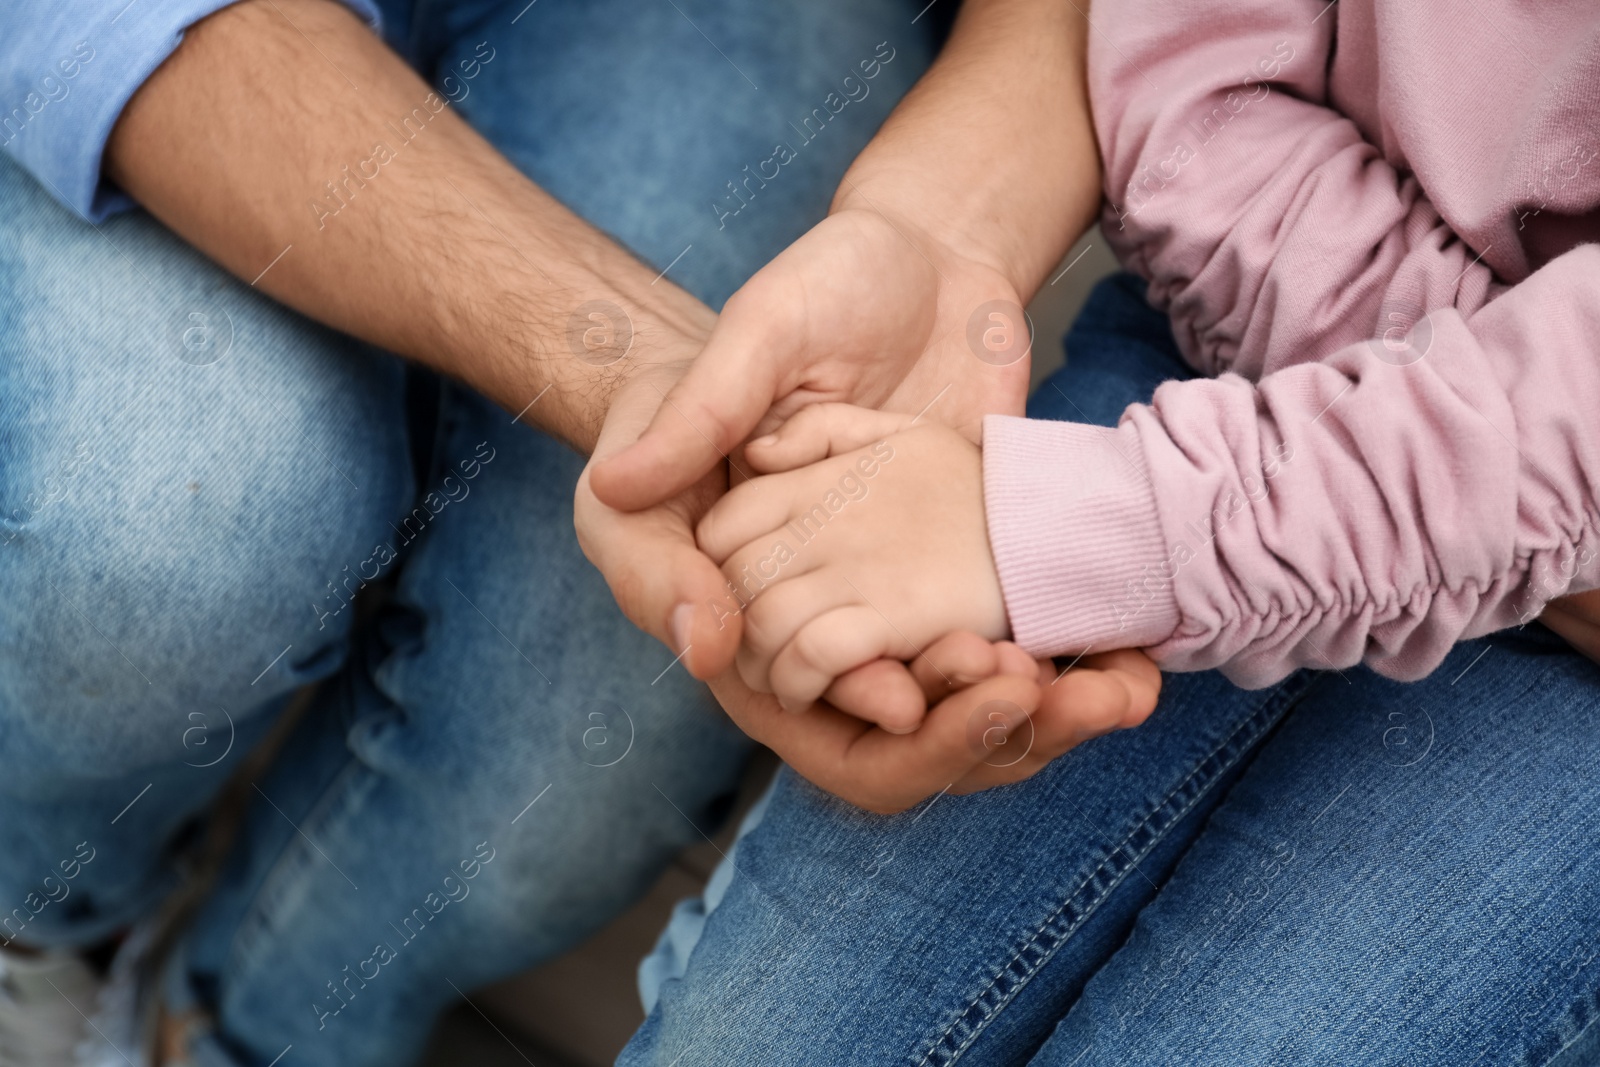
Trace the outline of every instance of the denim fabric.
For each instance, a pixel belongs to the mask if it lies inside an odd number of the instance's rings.
[[[1144,726],[1084,744],[1026,782],[967,797],[941,796],[891,819],[864,815],[784,771],[759,821],[730,850],[727,885],[704,924],[684,966],[658,952],[659,1000],[619,1064],[1014,1065],[1097,1067],[1104,1065],[1583,1065],[1599,1062],[1600,857],[1592,842],[1599,822],[1600,670],[1537,625],[1462,644],[1430,679],[1407,687],[1365,671],[1298,673],[1268,691],[1239,691],[1215,673],[1168,676],[1159,708]],[[1031,415],[1108,423],[1165,378],[1187,375],[1161,318],[1144,306],[1142,285],[1120,276],[1100,285],[1068,338],[1069,363],[1035,393]]]
[[[147,914],[175,881],[174,856],[223,783],[306,682],[325,683],[251,796],[243,835],[174,959],[168,995],[217,1014],[218,1030],[199,1050],[204,1064],[267,1065],[293,1045],[285,1064],[353,1066],[410,1062],[437,1011],[461,992],[559,953],[612,916],[723,812],[749,745],[663,648],[629,626],[575,543],[570,501],[582,460],[476,396],[288,312],[215,268],[141,211],[88,227],[9,160],[0,160],[0,697],[0,937],[35,944],[86,944]],[[388,5],[389,29],[456,108],[553,193],[714,305],[824,213],[838,176],[933,55],[936,36],[911,4],[833,2],[748,10],[735,3],[522,3]],[[885,40],[894,50],[863,97],[833,112],[826,99]],[[730,192],[782,139],[797,150],[775,179]],[[349,592],[381,571],[391,588],[359,622]],[[791,129],[816,107],[829,117],[806,143]]]

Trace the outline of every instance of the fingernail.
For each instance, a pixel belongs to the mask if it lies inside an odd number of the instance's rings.
[[[880,725],[880,728],[891,735],[906,735],[917,732],[919,723],[901,727],[896,727],[885,725]]]
[[[778,701],[781,708],[787,712],[797,712],[805,710],[810,705],[810,701],[796,701],[785,697],[779,696]]]
[[[776,433],[764,435],[749,442],[751,446],[766,447],[775,444],[779,438]]]
[[[674,646],[680,655],[685,654],[692,639],[693,627],[694,605],[688,602],[676,604],[670,615],[669,627]]]

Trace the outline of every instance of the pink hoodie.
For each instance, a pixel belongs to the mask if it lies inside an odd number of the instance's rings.
[[[1111,429],[993,416],[985,424],[985,488],[990,534],[1015,638],[1036,655],[1143,646],[1168,669],[1222,668],[1241,685],[1268,685],[1298,666],[1343,668],[1363,660],[1390,677],[1415,680],[1433,669],[1457,640],[1530,621],[1549,599],[1600,585],[1600,244],[1600,194],[1600,5],[1594,0],[1483,0],[1466,6],[1431,0],[1122,0],[1094,5],[1089,77],[1109,196],[1102,229],[1126,265],[1146,278],[1188,361],[1214,378],[1168,383]]]

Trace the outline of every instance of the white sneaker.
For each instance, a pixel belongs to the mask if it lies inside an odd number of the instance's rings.
[[[199,1027],[198,1018],[178,1022],[163,1015],[158,1000],[147,986],[152,980],[150,954],[157,939],[158,923],[146,922],[135,927],[118,948],[84,1029],[88,1032],[76,1048],[76,1059],[61,1062],[84,1067],[193,1067],[186,1052],[188,1040]]]
[[[76,1062],[76,1053],[86,1036],[92,1036],[87,1014],[95,1011],[102,982],[76,952],[55,949],[32,956],[0,949],[0,1067],[66,1067]]]
[[[102,982],[85,1025],[83,1037],[75,1049],[74,1067],[146,1067],[149,1061],[141,1034],[137,972],[137,956],[141,954],[136,935],[128,938],[118,950],[106,979]]]

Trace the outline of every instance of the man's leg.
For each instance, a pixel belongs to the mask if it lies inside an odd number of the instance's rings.
[[[917,17],[927,0],[882,0],[752,4],[729,0],[679,0],[675,3],[506,3],[493,19],[476,20],[438,59],[436,82],[444,94],[461,94],[461,113],[529,176],[585,218],[600,226],[711,306],[718,307],[754,272],[823,218],[844,171],[928,65],[938,44],[937,10]],[[464,77],[484,53],[494,55],[473,80]]]
[[[8,160],[0,160],[0,287],[7,295],[0,340],[0,748],[0,944],[83,945],[143,916],[174,882],[166,851],[260,737],[296,688],[336,672],[345,655],[351,613],[316,613],[327,588],[403,510],[411,491],[400,365],[283,310],[223,273],[141,212],[122,216],[97,229],[77,221]]]
[[[569,508],[581,460],[470,393],[445,387],[432,471],[425,483],[395,601],[376,620],[366,671],[352,671],[303,724],[263,785],[244,844],[193,930],[172,988],[179,998],[215,1008],[220,1025],[202,1047],[208,1062],[268,1062],[292,1045],[297,1064],[397,1063],[416,1055],[436,1009],[472,986],[537,962],[572,944],[632,900],[673,853],[716,821],[717,801],[729,793],[748,745],[664,649],[628,626],[575,542]],[[730,3],[641,9],[631,4],[508,5],[441,52],[439,85],[496,144],[543,184],[707,300],[717,302],[823,212],[836,179],[932,53],[907,5],[789,5],[775,14]],[[711,201],[787,136],[783,114],[802,124],[814,105],[829,117],[737,219],[717,215]],[[833,113],[829,96],[864,59],[878,63],[871,93]],[[892,61],[877,45],[899,33]]]
[[[214,995],[219,1031],[203,1042],[209,1062],[267,1062],[290,1046],[298,1064],[406,1063],[420,1051],[437,1010],[480,984],[560,953],[637,898],[676,852],[716,823],[749,744],[663,646],[630,626],[578,549],[568,507],[582,459],[470,392],[450,387],[441,406],[437,459],[417,508],[401,528],[418,531],[391,603],[380,607],[356,668],[328,687],[266,776],[241,845],[190,934],[178,997]]]

